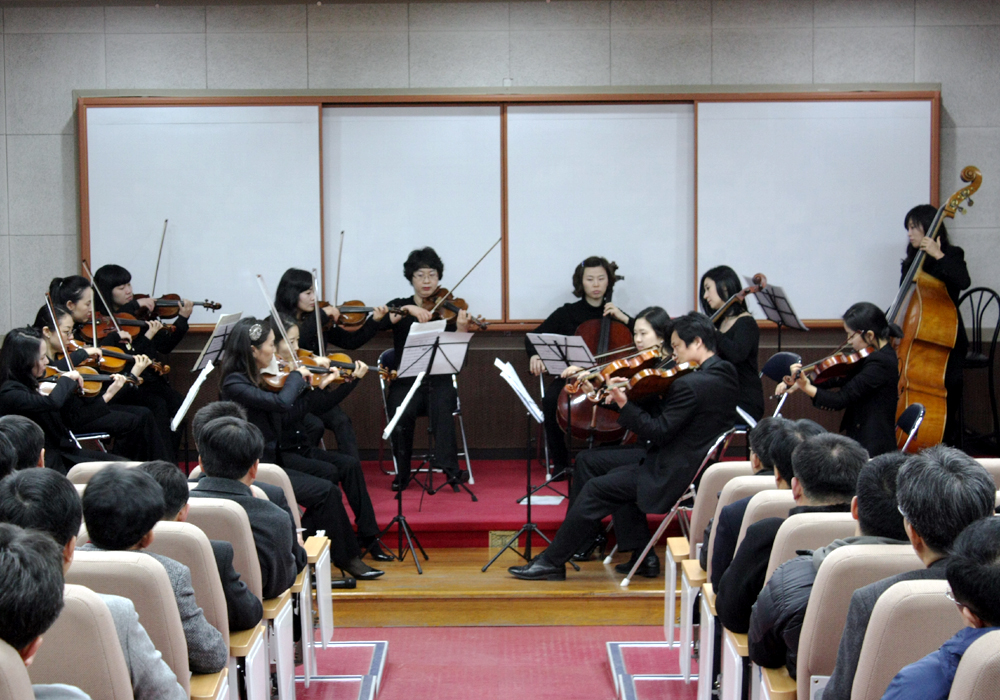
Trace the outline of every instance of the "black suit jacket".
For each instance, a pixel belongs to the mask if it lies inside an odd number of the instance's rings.
[[[638,435],[640,440],[648,440],[651,444],[638,472],[638,506],[645,513],[664,513],[671,509],[690,484],[708,449],[720,434],[733,427],[739,387],[735,367],[717,356],[712,356],[696,370],[675,380],[668,390],[655,415],[648,413],[630,400],[620,411],[618,422]]]
[[[233,567],[234,552],[231,543],[224,541],[210,540],[222,583],[227,605],[229,626],[230,631],[240,631],[252,628],[262,619],[262,603],[247,587]]]
[[[249,487],[239,481],[215,477],[204,477],[191,492],[191,498],[222,498],[236,502],[247,512],[253,534],[261,569],[263,599],[272,598],[280,595],[291,586],[302,567],[298,562],[305,561],[305,554],[297,543],[294,530],[288,514],[275,504],[253,496]]]
[[[711,582],[714,589],[718,590],[721,578],[733,560],[736,549],[736,543],[745,513],[750,500],[752,496],[736,501],[724,507],[719,514],[719,521],[716,527],[715,541],[713,545]],[[703,548],[707,548],[709,541],[707,537],[703,544]]]

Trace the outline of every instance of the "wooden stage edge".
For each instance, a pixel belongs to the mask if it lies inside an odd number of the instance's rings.
[[[424,573],[419,576],[408,552],[404,562],[391,562],[376,567],[387,571],[383,578],[369,582],[359,582],[356,591],[334,591],[334,616],[337,627],[481,626],[626,625],[662,625],[664,608],[664,576],[649,580],[637,576],[628,588],[619,586],[622,576],[614,571],[614,564],[627,560],[628,554],[616,555],[614,563],[605,566],[600,559],[579,563],[580,573],[568,565],[566,582],[516,580],[507,571],[507,567],[524,562],[509,550],[484,573],[480,570],[499,550],[484,548],[428,550],[429,561],[420,560]]]

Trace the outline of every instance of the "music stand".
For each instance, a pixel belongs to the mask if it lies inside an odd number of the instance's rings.
[[[487,564],[481,569],[484,573],[506,550],[511,549],[527,561],[531,561],[532,533],[536,533],[550,545],[552,541],[533,523],[531,510],[532,506],[531,497],[532,493],[531,474],[531,445],[532,419],[540,425],[545,419],[542,411],[531,397],[510,363],[506,363],[497,358],[494,363],[500,370],[501,376],[513,390],[525,407],[527,414],[526,477],[527,485],[526,506],[526,522]],[[526,534],[526,541],[523,553],[518,551],[515,545],[522,534]],[[575,569],[579,570],[575,563],[571,562]]]
[[[466,332],[446,332],[444,320],[425,324],[412,324],[405,343],[396,376],[403,379],[423,372],[427,375],[454,375],[459,373],[466,363],[468,346],[474,334]],[[422,488],[425,494],[434,495],[449,482],[446,480],[435,489],[433,482],[433,466],[426,457],[413,473],[417,474],[425,463],[428,467],[426,484],[414,475],[413,480]],[[473,502],[477,502],[478,498],[465,483],[457,485],[469,494]],[[433,386],[428,384],[428,406],[432,403]],[[431,423],[431,451],[433,451],[433,418],[429,415]]]
[[[213,332],[198,358],[192,371],[200,371],[177,412],[172,418],[170,426],[172,432],[176,432],[186,416],[208,374],[214,369],[215,363],[221,359],[226,341],[232,329],[241,316],[241,312],[234,314],[227,314],[220,317]],[[184,426],[185,453],[185,464],[189,455],[188,433],[186,422]],[[188,469],[183,470],[188,473]]]
[[[755,293],[754,297],[764,313],[767,319],[775,323],[777,327],[777,349],[781,352],[782,326],[787,327],[791,329],[805,331],[809,330],[796,314],[783,288],[768,283],[765,288]],[[744,277],[748,284],[753,285],[751,277]]]

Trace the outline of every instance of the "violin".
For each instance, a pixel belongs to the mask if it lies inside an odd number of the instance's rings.
[[[177,317],[184,302],[178,294],[167,294],[155,299],[153,311],[148,310],[142,306],[136,315],[138,319],[149,320],[156,318],[172,318]],[[214,312],[222,308],[221,304],[207,300],[200,302],[191,302],[196,306],[201,306]],[[133,296],[135,300],[149,298],[149,295],[141,294]]]
[[[82,376],[84,381],[82,393],[87,397],[93,397],[99,395],[104,384],[108,384],[114,382],[114,375],[100,373],[95,369],[91,367],[78,367],[77,370]],[[56,381],[66,373],[51,366],[46,366],[46,374],[40,381]],[[136,386],[140,385],[142,380],[133,376],[131,377],[126,375],[126,383]]]
[[[363,301],[351,300],[335,307],[340,315],[336,323],[347,330],[356,330],[364,325],[370,313],[374,311],[375,307],[365,306]],[[387,307],[390,313],[402,315],[407,315],[406,310],[395,307]],[[333,306],[324,300],[318,303],[319,308],[328,308]],[[325,325],[333,324],[333,318],[328,316]]]
[[[859,351],[838,351],[809,365],[803,366],[792,376],[785,376],[783,380],[784,384],[791,387],[802,374],[806,375],[813,384],[821,384],[837,378],[842,378],[850,374],[853,366],[876,351],[874,347],[867,347]]]
[[[641,399],[651,396],[665,394],[675,380],[698,369],[699,365],[697,362],[685,362],[666,369],[649,368],[640,370],[631,376],[626,383],[617,386],[628,393],[631,399]],[[597,400],[603,399],[610,390],[607,384],[598,391]]]
[[[754,284],[743,289],[729,297],[718,310],[713,313],[710,320],[713,324],[717,324],[724,316],[727,311],[736,303],[744,301],[746,296],[750,294],[756,294],[766,288],[767,282],[766,278],[762,273],[758,273],[753,276],[752,281]]]
[[[597,386],[605,384],[612,378],[631,378],[635,373],[644,369],[652,368],[664,355],[661,348],[656,347],[621,358],[578,373],[571,380],[567,381],[566,388],[569,393],[578,393],[583,382],[588,381]]]
[[[106,373],[114,374],[122,372],[129,362],[134,362],[134,356],[124,353],[114,347],[100,346],[102,353],[101,358],[89,357],[77,366],[92,366],[96,364],[98,369]],[[170,371],[170,366],[158,361],[152,361],[149,367],[161,375],[167,375]],[[87,348],[77,340],[71,340],[67,345],[67,351],[72,352]],[[57,359],[63,357],[62,353],[57,353]]]
[[[317,361],[317,356],[311,351],[299,348],[297,355],[298,359],[313,373],[322,375],[329,373],[335,369],[341,370],[341,377],[332,383],[341,383],[353,378],[353,373],[357,367],[356,363],[347,355],[343,353],[331,353],[324,357],[330,362],[328,366],[320,365]]]
[[[428,297],[422,300],[421,307],[436,314],[441,319],[448,321],[455,319],[460,311],[468,311],[468,303],[463,299],[454,297],[446,288],[440,287]],[[469,314],[469,323],[475,326],[480,330],[485,330],[489,324],[480,316],[473,317]]]
[[[101,339],[118,332],[119,328],[127,333],[133,338],[147,330],[148,324],[144,321],[137,319],[130,314],[120,313],[114,315],[114,320],[98,313],[96,324],[91,323],[85,324],[80,328],[83,336],[93,341],[96,326],[97,339]],[[175,327],[171,325],[165,325],[162,330],[171,333],[176,331]]]

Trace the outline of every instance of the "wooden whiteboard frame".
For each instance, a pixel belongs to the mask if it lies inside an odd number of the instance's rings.
[[[507,106],[519,105],[693,104],[695,117],[694,148],[694,288],[692,292],[692,308],[698,308],[697,272],[698,260],[697,176],[698,106],[700,102],[813,102],[848,101],[929,101],[931,108],[931,165],[929,203],[939,206],[940,171],[940,128],[941,90],[879,90],[875,91],[786,92],[677,92],[508,94],[367,94],[203,96],[120,96],[78,97],[77,105],[80,187],[81,257],[88,260],[90,255],[90,216],[87,149],[87,112],[89,108],[179,106],[316,106],[320,112],[319,150],[320,154],[320,227],[322,256],[325,237],[323,214],[322,109],[326,106],[346,107],[397,106],[496,106],[500,108],[501,172],[501,230],[502,318],[491,323],[490,331],[530,331],[544,319],[509,319],[508,201],[507,172]],[[808,326],[839,328],[842,322],[838,319],[805,319]],[[761,328],[773,328],[774,324],[767,321],[757,321]],[[195,325],[193,330],[206,331],[211,326]]]

